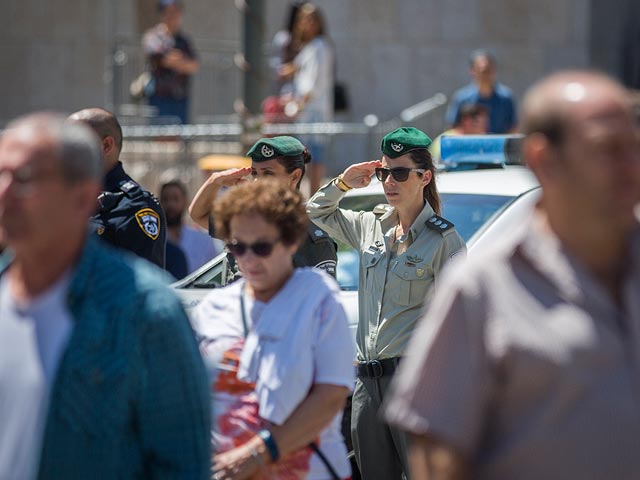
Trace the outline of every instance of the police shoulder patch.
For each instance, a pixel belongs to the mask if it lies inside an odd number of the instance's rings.
[[[454,224],[444,218],[437,215],[433,215],[432,217],[428,219],[425,223],[426,226],[431,229],[438,232],[443,233],[453,228]]]
[[[147,236],[154,240],[158,238],[160,230],[160,217],[158,213],[153,210],[149,208],[144,208],[135,213],[135,217],[139,226]]]

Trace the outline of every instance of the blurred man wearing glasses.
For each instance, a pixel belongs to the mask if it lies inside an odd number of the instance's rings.
[[[0,479],[60,478],[71,479],[105,478],[208,478],[209,448],[209,410],[206,374],[187,319],[179,302],[163,285],[156,270],[142,260],[120,254],[89,233],[87,220],[94,210],[104,170],[98,139],[89,128],[50,114],[36,114],[13,121],[0,138],[0,243],[4,242],[8,250],[0,259]]]

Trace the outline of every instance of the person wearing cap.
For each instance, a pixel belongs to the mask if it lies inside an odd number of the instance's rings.
[[[181,0],[158,0],[157,8],[162,20],[144,34],[142,42],[152,79],[148,101],[149,105],[157,108],[157,113],[161,123],[175,122],[184,124],[188,122],[188,103],[190,87],[190,77],[199,71],[199,63],[194,49],[190,40],[181,29],[183,15],[183,5]]]
[[[249,174],[255,179],[266,178],[275,178],[298,190],[305,172],[305,166],[311,159],[309,152],[299,140],[290,136],[277,136],[277,137],[259,139],[246,154],[252,161],[251,167],[237,168],[212,173],[196,194],[188,208],[192,220],[201,226],[208,229],[211,236],[217,239],[212,214],[214,201],[221,189],[233,186],[244,181]],[[335,278],[337,262],[337,245],[321,228],[309,222],[307,234],[293,258],[294,267],[308,266],[322,269]],[[236,262],[230,261],[225,274],[227,279],[237,276]]]
[[[394,371],[400,360],[422,308],[447,261],[454,256],[466,254],[466,246],[452,223],[440,216],[440,201],[435,181],[435,168],[428,150],[431,140],[424,132],[412,127],[404,127],[387,134],[382,141],[382,159],[350,165],[343,173],[324,186],[308,201],[307,208],[311,220],[336,239],[352,246],[360,252],[359,287],[359,322],[357,334],[358,360],[358,378],[353,398],[352,433],[357,462],[364,479],[384,479],[399,478],[406,469],[406,442],[404,434],[383,424],[378,417],[378,411]],[[389,205],[378,207],[372,212],[354,212],[338,208],[338,203],[349,189],[367,187],[374,173],[381,182]]]

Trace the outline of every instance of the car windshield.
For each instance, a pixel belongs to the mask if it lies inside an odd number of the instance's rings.
[[[513,200],[514,196],[457,193],[441,193],[441,197],[443,208],[442,216],[453,223],[463,239],[467,241],[497,212]],[[357,290],[359,269],[359,256],[357,251],[345,244],[339,244],[337,274],[338,283],[343,290]],[[385,197],[380,195],[345,197],[340,204],[341,208],[346,208],[354,210],[371,210],[378,204],[385,202]]]

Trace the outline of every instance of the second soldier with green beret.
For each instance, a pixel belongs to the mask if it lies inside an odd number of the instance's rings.
[[[309,152],[299,140],[289,135],[259,139],[247,153],[252,162],[251,167],[237,168],[212,173],[196,194],[189,208],[190,216],[196,223],[209,230],[210,234],[214,236],[212,212],[214,202],[220,190],[224,187],[229,187],[245,180],[248,175],[252,175],[254,179],[270,177],[281,180],[292,187],[298,189],[305,173],[305,166],[311,159]],[[337,261],[337,247],[334,241],[320,228],[310,222],[307,236],[293,258],[295,267],[314,267],[324,270],[335,278]],[[237,274],[232,258],[224,278]]]
[[[352,165],[336,178],[319,190],[308,202],[308,212],[312,221],[335,238],[357,249],[360,255],[359,282],[359,321],[357,335],[358,359],[358,378],[353,397],[351,430],[356,457],[363,479],[398,479],[407,474],[406,441],[404,434],[385,425],[378,417],[378,412],[396,367],[401,360],[415,324],[445,263],[454,256],[466,253],[466,246],[451,222],[440,216],[441,206],[435,180],[435,167],[428,150],[431,140],[425,133],[413,127],[402,127],[382,138],[382,159]],[[372,212],[355,212],[338,208],[338,204],[347,190],[369,186],[374,174],[381,182],[389,205],[378,207]]]

